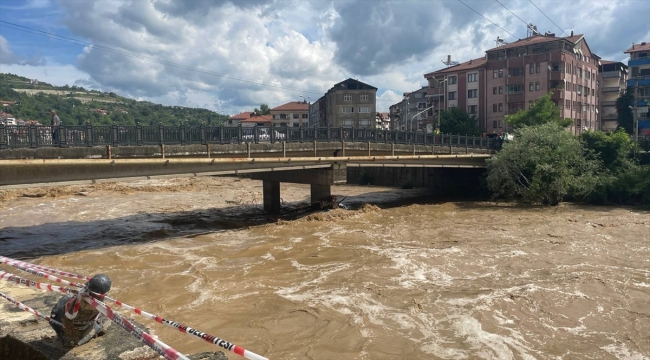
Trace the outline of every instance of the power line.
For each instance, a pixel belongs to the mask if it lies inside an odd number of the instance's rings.
[[[195,72],[214,76],[255,85],[279,89],[297,91],[308,94],[317,94],[321,95],[323,93],[285,86],[269,84],[248,79],[233,76],[202,69],[149,56],[143,55],[133,52],[114,48],[64,36],[49,32],[36,29],[1,20],[0,23],[8,25],[12,29],[58,40],[79,45],[90,46],[98,50],[123,56],[130,58],[151,62]]]
[[[503,4],[498,0],[494,0],[498,3],[513,15],[521,21],[526,25],[528,25],[528,23],[521,18],[509,9]]]
[[[550,21],[567,36],[569,36],[565,31],[554,22],[538,7],[534,4],[532,0],[529,0],[530,3],[536,8]]]
[[[471,7],[462,1],[460,0],[458,0],[460,3],[464,5],[477,14],[483,18],[499,28],[510,35],[511,36],[516,39],[518,39],[518,37],[507,31],[507,30],[500,26],[495,23],[475,10]]]

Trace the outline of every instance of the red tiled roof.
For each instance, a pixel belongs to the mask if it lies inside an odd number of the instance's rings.
[[[640,44],[634,44],[631,48],[627,49],[624,53],[629,53],[642,51],[646,51],[650,50],[650,42],[643,42]]]
[[[305,102],[291,102],[287,103],[271,109],[271,111],[308,111],[309,107],[309,103]]]
[[[509,49],[533,44],[538,44],[556,41],[561,40],[567,40],[575,44],[577,42],[585,36],[581,34],[567,37],[559,37],[539,35],[533,36],[510,43],[500,46],[485,51],[487,52],[497,50]]]
[[[262,115],[256,116],[258,115],[253,115],[253,116],[246,119],[247,120],[242,120],[239,122],[244,123],[251,123],[264,122],[270,122],[272,118],[272,115]]]
[[[471,70],[483,66],[487,61],[485,57],[480,57],[482,58],[473,59],[469,61],[453,66],[425,74],[424,77],[428,77],[430,75],[449,73],[453,73],[462,71]]]
[[[240,120],[249,119],[253,113],[251,112],[243,112],[241,113],[230,117],[231,120]]]

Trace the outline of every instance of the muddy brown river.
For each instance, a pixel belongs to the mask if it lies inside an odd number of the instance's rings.
[[[484,202],[423,202],[424,191],[338,185],[333,192],[347,197],[342,203],[351,208],[300,216],[299,204],[309,196],[309,186],[283,184],[282,197],[296,219],[279,220],[268,217],[261,212],[261,182],[230,178],[204,178],[12,191],[0,195],[0,254],[88,275],[107,273],[113,280],[112,297],[223,338],[272,359],[650,359],[650,211],[633,208],[590,207],[567,204],[551,208],[517,206]],[[137,318],[170,345],[186,353],[215,350],[214,346],[142,318]],[[410,197],[419,201],[413,204],[399,202]],[[12,286],[2,288],[11,294]]]

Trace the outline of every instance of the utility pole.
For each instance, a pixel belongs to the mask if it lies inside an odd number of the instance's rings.
[[[638,144],[638,137],[639,127],[638,112],[637,108],[638,104],[638,77],[635,77],[635,83],[634,98],[633,111],[633,115],[635,130],[635,143]]]

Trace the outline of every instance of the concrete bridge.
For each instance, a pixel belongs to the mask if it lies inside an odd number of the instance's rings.
[[[485,167],[485,160],[490,157],[491,150],[487,148],[487,143],[468,142],[464,145],[375,143],[371,142],[312,142],[251,143],[233,144],[121,146],[12,148],[0,150],[0,190],[24,187],[46,186],[54,183],[71,184],[93,183],[107,181],[169,177],[241,174],[251,173],[251,178],[263,181],[264,209],[271,213],[278,213],[280,209],[280,182],[286,182],[310,184],[312,203],[331,197],[331,185],[346,183],[349,169],[359,168],[424,169],[480,169]]]

